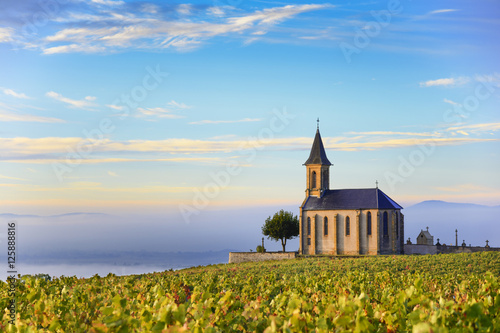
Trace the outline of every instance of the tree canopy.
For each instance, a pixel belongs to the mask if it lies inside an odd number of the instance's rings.
[[[299,221],[298,217],[293,215],[293,213],[282,210],[278,211],[280,212],[275,213],[273,217],[268,217],[262,227],[262,231],[263,235],[268,236],[268,238],[276,241],[280,240],[283,248],[283,252],[285,252],[286,240],[294,238],[299,235]]]

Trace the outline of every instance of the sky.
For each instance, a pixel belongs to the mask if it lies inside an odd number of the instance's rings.
[[[213,210],[220,212],[216,220],[235,223],[235,208],[296,207],[295,215],[305,195],[305,166],[319,119],[319,127],[331,166],[330,188],[372,188],[376,185],[404,207],[429,199],[500,206],[500,131],[500,42],[500,4],[496,1],[419,1],[303,2],[224,0],[182,2],[98,0],[5,0],[0,15],[0,205],[1,213],[50,215],[74,212],[95,212],[118,215],[145,214],[171,215],[187,224]]]

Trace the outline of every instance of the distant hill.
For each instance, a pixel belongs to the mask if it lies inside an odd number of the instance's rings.
[[[429,231],[434,237],[435,243],[439,237],[441,243],[455,245],[455,229],[458,229],[458,242],[460,245],[464,239],[467,245],[478,246],[484,246],[486,239],[490,241],[490,246],[500,247],[500,206],[488,206],[466,203],[456,203],[434,200],[429,200],[411,206],[403,210],[405,217],[405,242],[409,236],[414,243],[419,232],[429,226]]]

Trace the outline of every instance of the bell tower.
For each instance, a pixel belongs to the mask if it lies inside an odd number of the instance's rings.
[[[314,139],[309,158],[304,164],[306,167],[307,172],[306,191],[306,197],[311,196],[321,197],[325,191],[329,189],[329,169],[332,164],[330,162],[327,157],[322,141],[319,130],[319,119],[318,117],[316,135]]]

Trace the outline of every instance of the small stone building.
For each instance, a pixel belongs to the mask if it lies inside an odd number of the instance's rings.
[[[429,233],[428,228],[428,226],[426,231],[422,230],[421,231],[417,237],[417,245],[434,245],[433,238],[433,236]]]
[[[352,189],[330,189],[330,182],[329,171],[331,164],[327,157],[318,127],[309,157],[304,164],[307,170],[306,183],[306,197],[300,208],[300,247],[299,252],[303,254],[316,254],[351,255],[366,254],[370,255],[385,254],[402,254],[404,250],[404,217],[400,210],[403,208],[378,188]]]

